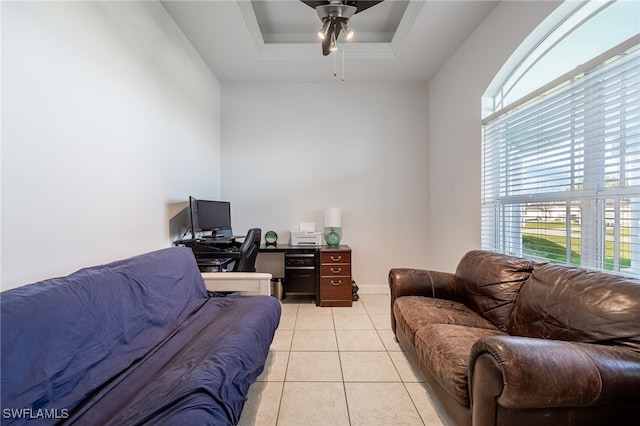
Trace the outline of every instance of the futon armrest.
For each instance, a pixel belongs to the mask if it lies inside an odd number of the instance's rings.
[[[480,339],[474,344],[471,351],[469,379],[472,403],[493,401],[504,408],[515,409],[550,407],[573,407],[594,405],[613,402],[640,402],[640,354],[622,347],[513,336],[493,336]]]
[[[461,289],[458,280],[454,274],[420,269],[402,268],[390,269],[388,280],[391,292],[392,305],[396,297],[407,296],[421,296],[455,300],[459,301],[461,294]]]
[[[212,292],[239,292],[243,295],[270,295],[270,285],[272,277],[271,273],[233,272],[203,272],[202,275],[207,291]]]

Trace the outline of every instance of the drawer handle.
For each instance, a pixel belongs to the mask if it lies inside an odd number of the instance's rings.
[[[332,254],[331,256],[331,260],[334,262],[337,262],[341,260],[341,255],[339,255],[336,257],[335,258]]]
[[[334,274],[338,274],[340,273],[342,269],[341,267],[337,268],[333,268],[332,266],[331,271]]]
[[[331,279],[331,283],[333,286],[337,286],[341,285],[342,281],[343,280],[339,280],[336,282],[332,280]]]

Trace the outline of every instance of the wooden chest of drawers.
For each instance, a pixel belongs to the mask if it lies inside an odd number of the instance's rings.
[[[337,247],[328,247],[320,249],[320,306],[325,306],[348,307],[352,306],[352,285],[351,262],[351,249],[347,246],[339,246]]]

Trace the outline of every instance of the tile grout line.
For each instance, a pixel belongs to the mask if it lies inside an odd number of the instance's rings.
[[[386,345],[382,332],[388,329],[376,326],[372,315],[380,315],[379,308],[367,308],[367,303],[360,299],[363,311],[347,315],[366,316],[371,328],[344,328],[345,331],[358,331],[370,330],[375,331],[375,335],[382,344],[382,350],[341,350],[338,339],[338,318],[342,312],[338,313],[335,309],[331,308],[331,323],[333,327],[333,340],[335,344],[343,392],[348,424],[352,424],[351,413],[349,406],[349,398],[347,394],[347,383],[402,383],[402,386],[422,424],[427,424],[416,404],[416,401],[407,387],[407,382],[403,379],[398,366],[391,355],[393,347]],[[349,352],[384,352],[391,363],[400,381],[366,381],[346,382],[343,360],[343,353]],[[311,383],[305,380],[288,381],[292,352],[333,352],[333,350],[306,350],[294,351],[293,347],[296,331],[302,331],[306,329],[297,329],[300,319],[307,315],[312,315],[316,314],[313,309],[300,310],[301,303],[297,302],[294,311],[286,314],[294,316],[291,333],[291,340],[287,347],[287,351],[284,376],[280,393],[276,418],[276,425],[280,425],[282,410],[284,401],[286,383]],[[314,380],[315,383],[336,383],[330,380],[323,381]],[[381,303],[377,301],[372,303]]]
[[[344,371],[342,363],[341,350],[340,352],[339,344],[337,338],[335,318],[335,314],[332,307],[332,313],[334,328],[334,332],[336,340],[336,346],[340,371],[342,382],[342,387],[344,395],[345,407],[346,408],[347,420],[350,426],[352,425],[351,418],[351,414],[349,408],[349,403],[347,394],[346,383],[344,375]]]

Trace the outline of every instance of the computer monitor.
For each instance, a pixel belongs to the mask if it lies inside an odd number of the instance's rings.
[[[202,231],[217,231],[227,229],[231,229],[231,222],[230,203],[223,201],[198,200],[197,203],[199,224]]]
[[[194,239],[197,233],[211,231],[214,238],[219,231],[222,235],[231,234],[231,221],[230,202],[224,201],[202,200],[198,200],[191,196],[189,203],[191,211],[191,220],[193,237]]]

